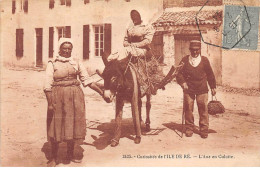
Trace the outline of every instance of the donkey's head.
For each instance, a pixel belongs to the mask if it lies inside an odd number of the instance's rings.
[[[119,60],[113,60],[109,62],[107,61],[105,57],[102,57],[103,61],[105,65],[105,68],[102,74],[103,80],[104,78],[104,97],[105,101],[109,103],[112,102],[113,98],[115,97],[116,93],[122,90],[124,86],[124,65],[123,63],[118,61]]]

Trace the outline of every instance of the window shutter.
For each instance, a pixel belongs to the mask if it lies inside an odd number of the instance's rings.
[[[28,0],[24,0],[24,5],[23,3],[24,7],[24,12],[27,13],[28,13]]]
[[[104,37],[104,53],[108,56],[110,53],[111,55],[111,31],[112,25],[110,24],[105,24],[105,27],[104,34],[105,32]]]
[[[12,14],[14,14],[16,9],[16,1],[14,0],[12,0]]]
[[[65,29],[65,38],[71,38],[71,26],[66,26]]]
[[[89,25],[83,25],[83,59],[89,59],[89,51],[90,53],[89,48]]]
[[[84,0],[84,4],[89,3],[89,0]]]
[[[23,55],[23,29],[16,29],[16,56],[18,57],[22,57]]]
[[[66,6],[71,6],[71,0],[66,0]]]
[[[65,5],[65,0],[60,0],[61,5]]]
[[[43,53],[42,48],[43,46],[42,45],[43,41],[42,43],[43,39],[43,28],[36,28],[36,67],[42,67],[42,55],[43,57],[42,51]]]
[[[49,3],[49,8],[51,9],[55,8],[54,7],[55,0],[50,0]]]
[[[54,36],[54,28],[53,27],[49,27],[49,58],[53,58],[53,43],[54,39],[52,38],[54,38],[53,34]]]

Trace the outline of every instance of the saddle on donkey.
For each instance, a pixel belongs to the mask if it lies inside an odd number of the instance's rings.
[[[163,73],[163,69],[159,62],[151,53],[152,52],[148,52],[147,55],[141,57],[137,57],[133,56],[131,58],[130,56],[132,65],[135,71],[137,76],[137,80],[140,86],[141,94],[141,96],[144,96],[146,94],[151,94],[155,95],[158,89],[158,87],[161,81],[165,78],[165,74]]]
[[[141,96],[145,96],[143,95],[148,94],[156,95],[158,89],[163,89],[164,91],[165,87],[164,86],[171,82],[176,76],[179,70],[182,68],[183,64],[181,64],[175,68],[173,65],[170,69],[166,76],[163,72],[163,66],[158,62],[159,58],[155,58],[151,51],[148,51],[147,55],[141,57],[137,57],[133,56],[129,58],[131,58],[131,62],[135,71],[136,71],[137,78],[138,84],[139,82],[141,92]]]

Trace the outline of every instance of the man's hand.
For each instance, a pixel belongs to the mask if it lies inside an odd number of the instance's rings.
[[[54,109],[52,104],[48,104],[48,111],[51,111],[51,113]]]
[[[216,89],[211,89],[211,93],[213,97],[214,96],[216,95]]]
[[[184,91],[188,90],[188,86],[187,83],[183,83],[182,86],[183,90],[186,90]]]

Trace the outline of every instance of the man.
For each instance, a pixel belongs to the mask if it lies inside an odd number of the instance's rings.
[[[214,96],[216,93],[215,89],[216,87],[216,80],[208,59],[200,54],[201,48],[201,42],[197,40],[191,40],[189,49],[191,54],[187,56],[183,57],[182,61],[184,65],[182,69],[179,73],[176,78],[178,83],[183,88],[184,96],[184,101],[185,123],[186,128],[185,135],[190,138],[193,134],[194,122],[193,110],[194,104],[194,100],[196,99],[200,119],[199,117],[200,136],[203,138],[207,138],[208,136],[209,121],[207,104],[208,100],[208,87],[207,82],[209,85],[211,90],[211,94]]]

